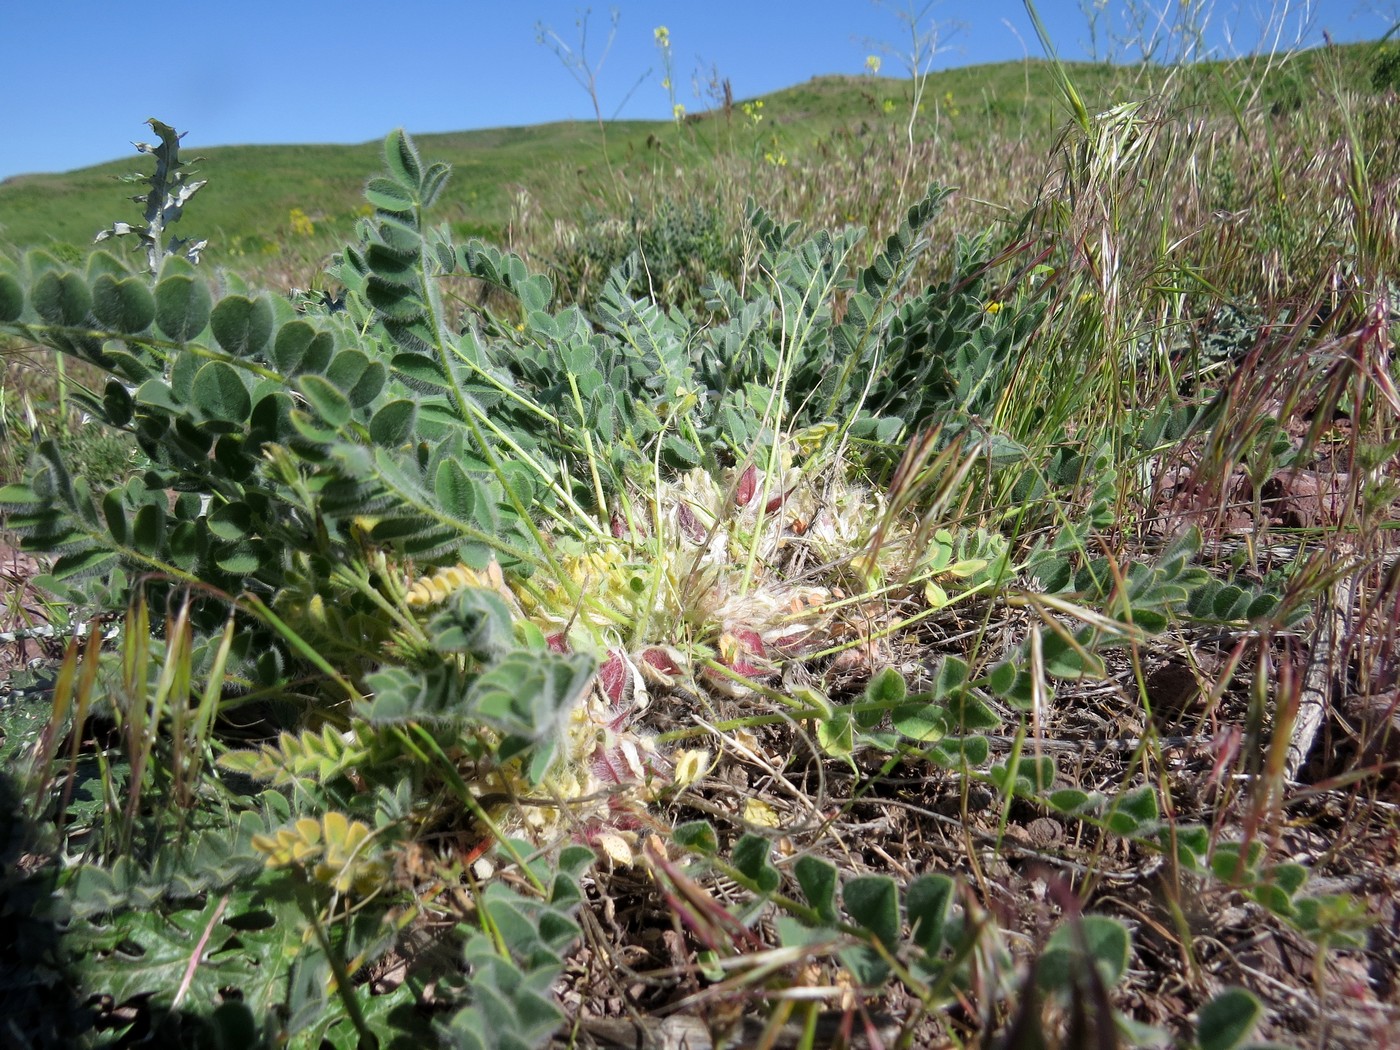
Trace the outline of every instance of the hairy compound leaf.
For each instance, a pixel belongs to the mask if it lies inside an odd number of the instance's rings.
[[[325,372],[325,378],[342,391],[348,393],[359,381],[370,366],[370,360],[366,354],[350,346],[337,353]]]
[[[670,837],[679,847],[712,856],[716,854],[719,848],[718,837],[712,824],[702,819],[677,825]]]
[[[181,521],[170,531],[167,546],[167,555],[170,561],[178,567],[193,572],[205,561],[208,550],[208,529],[203,521]],[[258,557],[256,568],[261,567],[269,561],[264,557]]]
[[[1170,852],[1173,842],[1175,843],[1177,859],[1186,870],[1199,873],[1204,870],[1205,860],[1210,850],[1211,835],[1209,829],[1194,824],[1174,827],[1164,827],[1158,833],[1159,841],[1164,851]]]
[[[732,851],[732,860],[735,867],[752,882],[760,893],[767,894],[776,891],[781,882],[781,876],[769,859],[772,845],[768,839],[751,833],[745,833],[735,844]]]
[[[410,290],[418,288],[420,270],[419,261],[415,253],[402,253],[382,244],[372,244],[367,247],[365,255],[366,261],[377,277],[387,285],[401,286]]]
[[[552,745],[556,732],[590,684],[596,665],[592,658],[583,655],[517,650],[500,659],[471,683],[468,692],[469,706],[478,716],[503,732],[520,736],[539,743]]]
[[[1017,674],[1017,668],[1014,662],[1008,660],[997,664],[976,683],[991,692],[1003,697],[1007,696],[1015,685]]]
[[[929,956],[935,956],[943,944],[945,926],[954,894],[954,880],[945,875],[923,875],[911,882],[906,890],[906,908],[914,942]]]
[[[85,323],[92,305],[92,298],[86,283],[80,274],[69,272],[45,271],[34,283],[31,294],[33,306],[42,319],[50,324],[68,326],[78,326]]]
[[[485,490],[481,483],[470,477],[462,466],[455,460],[448,458],[439,463],[434,479],[434,493],[439,504],[445,512],[462,521],[474,521],[477,512],[486,502]]]
[[[438,336],[424,312],[419,312],[402,319],[386,315],[379,318],[384,330],[398,348],[415,355],[424,355],[433,351],[438,343]]]
[[[902,735],[919,743],[932,743],[938,741],[946,734],[948,727],[948,712],[940,706],[926,701],[899,704],[891,713],[893,727]]]
[[[246,421],[252,407],[251,397],[238,370],[228,363],[221,361],[208,361],[196,372],[191,392],[193,401],[205,415],[221,420],[240,423]]]
[[[370,421],[369,428],[371,440],[380,445],[391,448],[399,446],[408,440],[412,435],[417,413],[417,406],[415,402],[405,399],[397,399],[386,403],[375,412]]]
[[[23,285],[12,274],[0,272],[0,323],[8,323],[18,320],[23,313],[24,303]]]
[[[1086,955],[1099,970],[1104,984],[1111,988],[1126,974],[1131,952],[1131,940],[1127,928],[1118,920],[1103,916],[1086,915],[1061,926],[1052,934],[1040,958],[1036,972],[1037,982],[1042,990],[1069,994],[1077,980]]]
[[[412,217],[404,218],[383,214],[376,216],[373,235],[376,239],[369,242],[366,249],[365,266],[374,270],[368,252],[368,247],[377,247],[385,250],[401,261],[418,263],[423,252],[424,242],[418,226]]]
[[[1058,812],[1068,815],[1076,815],[1085,811],[1091,800],[1091,796],[1086,792],[1077,788],[1065,788],[1051,792],[1046,798],[1047,803]]]
[[[402,186],[417,190],[422,181],[422,166],[416,146],[404,130],[400,128],[389,133],[384,144],[384,153],[390,174],[395,181]]]
[[[441,163],[433,163],[422,178],[421,187],[422,204],[426,207],[434,203],[449,178],[451,169],[448,165]],[[446,271],[451,272],[452,266],[443,266]],[[451,255],[450,247],[447,247],[447,254]]]
[[[407,189],[391,179],[376,176],[367,183],[364,193],[366,200],[377,209],[387,212],[401,214],[410,214],[415,211],[416,203],[413,191]]]
[[[102,499],[102,510],[109,534],[118,546],[128,545],[130,532],[121,489],[108,490]]]
[[[979,736],[946,738],[938,742],[929,752],[931,758],[946,768],[956,769],[963,768],[979,768],[987,763],[991,748],[985,737]]]
[[[805,853],[794,865],[794,874],[808,902],[825,923],[835,923],[839,917],[836,908],[836,892],[838,884],[837,868],[829,862]]]
[[[1263,619],[1271,615],[1278,607],[1281,599],[1273,593],[1264,592],[1251,600],[1244,612],[1244,618],[1250,621],[1255,621]]]
[[[1044,633],[1042,643],[1042,655],[1047,675],[1065,680],[1092,679],[1102,679],[1106,673],[1103,661],[1091,648],[1094,640],[1092,631],[1085,627],[1070,637],[1054,631]]]
[[[430,643],[439,653],[464,652],[481,661],[489,661],[508,654],[514,645],[514,631],[510,610],[500,596],[493,591],[482,587],[467,586],[459,588],[451,597],[445,610],[434,617],[427,625]]]
[[[1234,1050],[1244,1042],[1264,1014],[1263,1007],[1257,997],[1243,987],[1226,988],[1199,1009],[1197,1027],[1197,1042],[1201,1050]]]
[[[899,892],[894,880],[887,876],[860,876],[847,881],[843,889],[843,902],[847,913],[853,923],[870,933],[890,953],[897,951],[900,927]],[[865,987],[873,987],[882,983],[889,976],[889,965],[875,948],[862,945],[839,953],[858,983]]]
[[[253,574],[264,565],[265,559],[259,549],[248,543],[236,543],[225,548],[216,556],[215,563],[222,570],[232,576],[239,577]]]
[[[542,274],[536,274],[519,283],[516,288],[522,306],[527,314],[547,310],[553,295],[553,287],[548,277]]]
[[[900,932],[899,893],[895,881],[887,876],[860,876],[847,881],[843,889],[843,903],[852,921],[875,936],[888,950],[897,950]]]
[[[876,705],[887,708],[893,708],[904,700],[907,690],[903,676],[893,666],[886,666],[875,675],[866,687],[864,701]]]
[[[176,273],[162,278],[155,288],[156,325],[163,334],[176,341],[188,341],[201,333],[208,323],[211,311],[211,298],[209,290],[202,282],[190,276]]]
[[[150,502],[144,504],[138,509],[132,528],[132,544],[138,551],[149,556],[157,556],[164,546],[166,534],[166,511],[163,503]]]
[[[316,329],[307,322],[299,319],[286,322],[278,330],[270,356],[273,363],[284,374],[290,376],[302,370],[301,364],[312,342],[317,336]]]
[[[352,414],[352,408],[348,399],[339,389],[320,375],[311,374],[299,377],[296,383],[298,389],[325,422],[332,427],[339,428],[349,422]]]
[[[357,408],[364,408],[377,398],[387,382],[388,374],[386,367],[381,362],[373,361],[366,367],[354,384],[345,392],[352,405]]]
[[[127,335],[142,333],[152,322],[155,315],[155,300],[145,281],[135,277],[120,278],[103,272],[95,278],[92,285],[92,307],[94,315],[100,323],[119,333]]]
[[[109,379],[104,387],[102,405],[108,422],[115,427],[125,427],[131,422],[135,407],[132,395],[124,385],[115,379]]]
[[[1212,611],[1215,618],[1224,621],[1242,620],[1247,615],[1251,602],[1251,597],[1241,588],[1232,584],[1221,587],[1216,593],[1212,605]]]
[[[845,705],[834,709],[829,717],[818,721],[816,728],[817,741],[825,753],[835,758],[849,759],[854,750],[854,738],[855,722],[851,709]]]
[[[939,660],[930,690],[937,699],[951,698],[959,694],[967,679],[969,671],[967,663],[957,656],[944,656]]]
[[[323,372],[331,359],[334,347],[334,337],[328,332],[319,332],[304,320],[293,320],[285,323],[279,328],[271,352],[271,359],[279,370],[289,376],[305,372]]]
[[[444,391],[449,389],[449,383],[441,365],[434,359],[421,353],[401,353],[394,356],[391,363],[391,367],[400,379],[413,388],[421,391],[430,392]]]
[[[407,326],[427,317],[427,308],[423,300],[405,288],[388,282],[373,273],[366,278],[365,298],[383,316],[385,321]]]
[[[259,354],[268,342],[273,329],[273,313],[269,301],[263,297],[256,299],[236,295],[225,297],[213,308],[209,323],[214,336],[222,348],[232,356],[244,357]]]
[[[386,666],[368,675],[365,682],[373,694],[373,700],[365,714],[366,720],[375,725],[394,724],[416,721],[427,723],[457,722],[469,716],[465,701],[465,684],[461,674],[445,663],[426,670],[414,670],[398,666]]]
[[[78,579],[95,575],[115,564],[118,556],[113,551],[101,548],[91,548],[85,550],[72,552],[61,556],[54,564],[49,575],[56,580]]]
[[[992,779],[1001,790],[1009,794],[1040,794],[1049,790],[1053,783],[1055,774],[1055,759],[1049,755],[1037,757],[1024,754],[1015,765],[1015,783],[1011,782],[1012,766],[998,763],[989,771]]]
[[[947,700],[947,717],[950,725],[960,732],[969,732],[997,728],[1001,723],[1001,718],[985,703],[969,691],[960,691]]]
[[[1151,786],[1144,786],[1124,793],[1120,798],[1116,807],[1116,815],[1132,821],[1133,830],[1148,829],[1161,818],[1156,793]]]
[[[699,466],[703,460],[703,454],[695,444],[673,433],[667,433],[662,441],[662,451],[669,461],[683,469],[689,469]]]

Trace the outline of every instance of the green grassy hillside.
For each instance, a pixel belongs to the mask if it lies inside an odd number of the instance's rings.
[[[839,135],[905,135],[915,91],[911,81],[872,77],[827,76],[763,97],[759,108],[745,112],[744,103],[688,117],[681,127],[664,122],[624,121],[606,125],[606,149],[596,125],[574,122],[420,136],[424,151],[455,168],[442,208],[456,233],[506,238],[515,197],[522,189],[557,215],[575,219],[586,204],[612,211],[625,196],[618,184],[679,169],[690,172],[733,157],[819,163],[822,144]],[[201,173],[209,179],[182,233],[210,238],[210,261],[242,268],[287,250],[291,210],[298,207],[317,223],[314,250],[347,237],[359,206],[365,174],[378,164],[378,140],[357,145],[229,146],[202,151]],[[1026,61],[948,70],[928,77],[914,129],[915,139],[966,147],[1009,136],[1048,150],[1064,118],[1046,62]],[[16,176],[0,184],[0,243],[11,248],[86,246],[98,229],[134,214],[116,177],[142,166],[134,156],[66,173]],[[1258,78],[1265,60],[1203,64],[1189,70],[1080,64],[1068,68],[1091,111],[1158,92],[1170,76],[1181,95],[1219,114],[1256,86],[1267,105],[1296,108],[1318,89],[1323,53],[1315,50],[1277,61],[1266,77]],[[1372,45],[1333,48],[1327,74],[1349,90],[1371,90]]]

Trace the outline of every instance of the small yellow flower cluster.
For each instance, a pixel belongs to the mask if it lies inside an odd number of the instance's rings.
[[[750,123],[755,126],[762,122],[763,118],[761,111],[764,105],[763,100],[756,100],[752,102],[746,102],[741,105],[741,110]]]
[[[686,111],[685,106],[679,103],[673,104],[673,120],[679,123],[685,117]]]
[[[291,231],[295,236],[308,237],[314,235],[315,229],[314,221],[300,208],[292,208],[289,214],[289,219]]]
[[[880,57],[874,54],[871,54],[866,57],[865,64],[868,73],[873,76],[878,74],[882,63]]]
[[[606,647],[605,630],[611,622],[600,613],[581,607],[576,595],[581,592],[597,598],[603,608],[629,608],[637,595],[632,583],[637,573],[627,562],[620,547],[610,545],[581,554],[567,554],[560,559],[561,574],[574,584],[573,590],[558,580],[548,580],[538,590],[533,587],[520,587],[518,597],[522,611],[547,635],[568,624],[581,629],[597,632],[594,642],[600,649]]]
[[[273,835],[255,835],[252,840],[252,847],[265,855],[265,862],[270,868],[301,867],[316,881],[328,885],[338,893],[356,892],[366,894],[378,888],[388,877],[388,866],[380,859],[367,856],[365,847],[372,831],[364,822],[350,820],[341,812],[329,811],[319,821],[310,817],[301,818],[291,826],[278,829]]]
[[[462,588],[469,587],[483,588],[495,592],[513,609],[517,604],[514,594],[507,586],[499,564],[492,560],[483,571],[477,571],[462,563],[442,568],[427,576],[422,577],[409,586],[404,601],[409,608],[424,608],[439,604]]]
[[[769,164],[776,167],[783,167],[787,166],[789,162],[784,152],[780,151],[766,151],[764,155],[765,161]]]
[[[409,607],[419,608],[440,604],[457,591],[465,587],[477,587],[486,586],[476,571],[460,563],[439,570],[414,582],[407,592],[406,603]]]

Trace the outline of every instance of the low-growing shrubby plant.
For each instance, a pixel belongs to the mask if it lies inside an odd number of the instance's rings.
[[[1184,316],[1186,292],[1167,287],[1170,251],[1132,272],[1115,266],[1140,232],[1120,187],[1179,156],[1136,106],[1092,116],[1080,105],[1048,194],[1017,229],[934,239],[950,190],[934,185],[874,244],[860,226],[809,230],[749,201],[739,256],[712,216],[666,211],[569,261],[570,301],[518,256],[432,220],[449,171],[393,132],[355,232],[311,292],[289,299],[204,270],[165,230],[187,198],[174,131],[162,125],[140,264],[100,251],[79,265],[38,249],[0,273],[0,331],[80,360],[103,378],[76,396],[95,424],[138,450],[119,473],[55,439],[38,443],[23,480],[0,489],[7,527],[51,562],[40,584],[67,605],[75,636],[31,722],[16,792],[33,869],[4,876],[7,902],[56,892],[45,957],[5,988],[30,1015],[56,1001],[92,1044],[533,1046],[601,1020],[593,1000],[627,950],[653,970],[624,988],[631,1010],[730,1003],[770,1045],[791,1018],[810,1047],[834,1018],[829,1045],[1001,1039],[1006,1046],[1162,1043],[1165,1017],[1136,1017],[1122,995],[1135,950],[1178,951],[1197,968],[1198,901],[1227,902],[1310,946],[1318,965],[1365,942],[1359,901],[1310,889],[1308,868],[1283,851],[1280,815],[1314,675],[1298,652],[1351,579],[1393,599],[1393,564],[1373,544],[1394,501],[1376,496],[1395,437],[1382,264],[1394,247],[1376,224],[1353,254],[1354,285],[1329,322],[1297,318],[1280,341],[1252,306],[1226,346],[1165,338]],[[1243,1046],[1263,1011],[1255,995],[1193,969],[1195,1022],[1174,1032],[1207,1048]],[[1229,513],[1302,540],[1284,565],[1227,536]],[[1336,463],[1322,429],[1346,411],[1353,480],[1302,485]],[[1153,903],[1127,907],[1101,887],[1149,865],[1160,885]],[[1168,697],[1151,672],[1159,662],[1190,680]],[[1061,742],[1069,714],[1101,728]],[[1030,915],[997,887],[1038,895]],[[706,273],[678,272],[700,245]],[[1291,433],[1303,402],[1316,422]]]

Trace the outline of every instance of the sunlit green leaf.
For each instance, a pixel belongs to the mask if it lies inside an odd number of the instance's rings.
[[[192,389],[192,400],[204,413],[217,419],[235,422],[245,421],[252,407],[251,397],[245,384],[237,369],[224,361],[208,361],[196,372]]]
[[[155,289],[156,323],[161,332],[172,340],[183,341],[191,339],[203,331],[209,321],[212,303],[209,291],[202,281],[183,274],[172,274],[161,279]]]
[[[134,334],[143,332],[155,318],[155,300],[145,281],[135,277],[120,278],[103,272],[94,279],[92,287],[92,307],[94,315],[99,322],[122,334]]]
[[[222,348],[231,355],[242,357],[260,353],[271,337],[273,325],[273,312],[268,300],[262,297],[255,299],[235,295],[222,298],[211,312],[209,323],[214,336]]]

